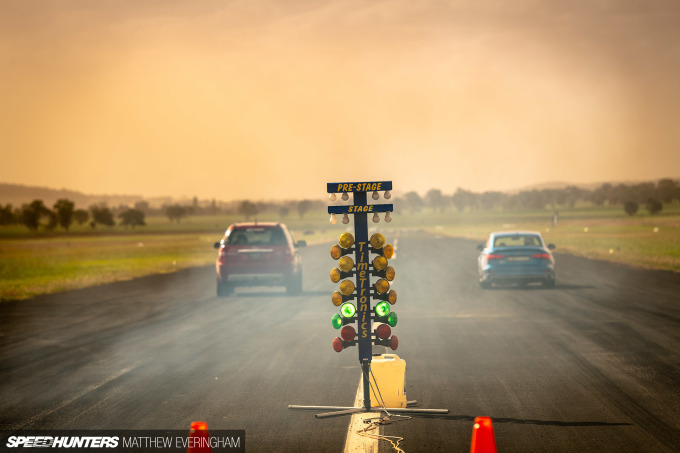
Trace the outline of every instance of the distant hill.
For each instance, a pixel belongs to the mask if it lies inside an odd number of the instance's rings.
[[[589,190],[593,190],[602,185],[601,183],[577,184],[566,182],[561,181],[557,182],[549,182],[530,185],[512,189],[504,191],[509,194],[513,194],[518,193],[523,191],[542,190],[558,190],[563,189],[570,186],[575,186],[582,189]]]
[[[557,190],[572,186],[578,187],[578,188],[591,191],[596,189],[607,183],[616,186],[620,184],[633,185],[641,183],[652,182],[656,183],[659,180],[665,178],[659,178],[658,180],[618,181],[606,181],[591,183],[581,183],[557,182],[549,182],[526,186],[505,191],[505,193],[514,194],[524,191],[541,190],[549,190],[553,189]],[[680,178],[668,178],[675,180],[680,180]]]
[[[46,206],[51,207],[58,199],[65,198],[74,202],[77,208],[86,208],[92,205],[104,202],[113,207],[123,204],[130,205],[144,198],[138,195],[90,195],[76,191],[64,189],[53,189],[44,187],[28,186],[16,184],[0,183],[0,204],[11,204],[17,208],[36,199],[40,199],[44,202]]]
[[[122,205],[130,206],[139,201],[147,201],[151,207],[159,208],[164,205],[168,205],[173,203],[188,204],[192,203],[192,199],[174,199],[170,196],[164,197],[145,198],[140,195],[126,195],[122,194],[106,195],[92,195],[73,190],[63,189],[54,189],[45,187],[29,186],[18,184],[0,183],[0,205],[11,204],[16,208],[40,198],[48,207],[52,207],[58,199],[65,198],[74,202],[77,208],[87,208],[93,204],[104,203],[111,207]],[[525,186],[502,192],[512,195],[524,191],[551,189],[563,189],[569,186],[575,186],[585,190],[593,191],[607,182],[589,183],[549,182]],[[615,186],[619,184],[633,185],[642,182],[658,182],[656,181],[610,181],[609,183]],[[236,201],[225,202],[218,199],[217,206],[234,205]],[[208,206],[212,200],[199,200],[200,205]],[[404,195],[396,191],[393,196],[397,197]],[[680,180],[680,178],[669,178],[675,180]]]

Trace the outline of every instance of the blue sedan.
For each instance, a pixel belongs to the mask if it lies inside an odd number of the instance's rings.
[[[494,284],[516,284],[523,286],[536,282],[541,284],[545,287],[552,288],[555,284],[554,258],[551,251],[556,247],[552,244],[546,244],[539,232],[519,231],[517,232],[497,232],[491,233],[486,243],[477,247],[481,252],[478,259],[479,283],[482,288],[489,288]]]

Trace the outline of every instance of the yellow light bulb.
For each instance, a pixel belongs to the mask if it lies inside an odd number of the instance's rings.
[[[347,249],[349,249],[354,243],[354,238],[352,234],[347,232],[346,232],[342,234],[341,235],[339,239],[339,244],[342,248]]]
[[[390,286],[388,281],[384,279],[378,279],[375,284],[376,291],[381,294],[382,294],[386,293],[389,289]]]
[[[340,258],[338,265],[341,270],[345,272],[347,272],[351,271],[354,266],[354,263],[351,257],[347,256],[344,256]]]
[[[354,292],[355,288],[355,287],[354,283],[350,280],[345,280],[340,283],[340,291],[343,295],[347,296],[352,294]]]
[[[390,290],[389,294],[388,295],[388,302],[393,305],[394,304],[396,303],[397,299],[397,294],[395,290]]]
[[[330,278],[333,283],[337,283],[340,281],[341,277],[341,273],[339,269],[337,268],[332,268],[330,272]]]
[[[338,260],[342,255],[342,248],[338,245],[336,244],[332,246],[330,250],[330,254],[333,259]]]
[[[389,281],[393,281],[395,277],[395,271],[393,267],[392,266],[388,266],[385,270],[385,278]]]
[[[373,260],[373,265],[376,270],[380,271],[386,268],[388,263],[386,258],[382,256],[376,256]]]
[[[339,306],[343,303],[343,299],[342,294],[338,291],[333,292],[331,299],[334,306]]]
[[[329,221],[331,224],[335,224],[337,223],[337,219],[335,214],[333,213],[331,213],[329,220]]]
[[[375,249],[380,249],[384,246],[385,242],[385,239],[383,235],[379,233],[375,233],[371,236],[370,241],[371,246]]]
[[[385,258],[390,259],[394,256],[394,249],[392,245],[390,244],[386,244],[383,249],[383,254]]]

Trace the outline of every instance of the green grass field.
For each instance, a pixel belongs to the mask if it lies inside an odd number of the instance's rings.
[[[179,223],[170,223],[166,217],[147,217],[147,226],[133,229],[98,227],[94,230],[88,226],[72,226],[69,232],[58,230],[51,232],[42,231],[31,233],[23,226],[0,227],[0,300],[13,300],[135,278],[146,275],[172,272],[185,268],[213,264],[217,254],[212,244],[220,239],[229,224],[245,220],[239,217],[217,216],[197,216],[186,219]],[[319,216],[315,219],[290,219],[286,223],[292,228],[297,239],[305,239],[311,243],[330,240],[337,235],[318,227],[328,225],[327,216]]]
[[[482,216],[461,214],[454,223],[449,219],[443,218],[434,226],[427,229],[433,232],[459,237],[466,237],[483,242],[491,231],[514,230],[528,230],[541,232],[547,242],[555,244],[557,253],[566,253],[642,267],[680,272],[680,209],[668,209],[664,215],[648,216],[641,215],[631,218],[615,209],[601,209],[584,208],[561,212],[559,221],[556,227],[552,226],[552,212],[522,213],[504,217],[498,213]]]
[[[179,269],[207,264],[214,255],[212,247],[213,237],[204,234],[189,233],[183,234],[115,235],[82,236],[5,240],[0,243],[0,273],[2,277],[0,284],[0,299],[22,299],[36,295],[80,288],[115,281],[125,280],[151,274],[172,272]]]
[[[29,233],[24,226],[0,227],[0,300],[26,299],[33,296],[80,288],[152,274],[172,272],[183,268],[213,264],[216,254],[213,246],[229,224],[243,219],[237,216],[192,216],[179,223],[171,223],[164,217],[147,217],[147,226],[129,230],[119,227],[92,229],[86,226],[76,226],[67,231]],[[639,214],[630,219],[620,207],[598,208],[584,206],[560,211],[560,220],[554,229],[551,224],[552,210],[517,212],[470,212],[458,213],[451,210],[439,214],[426,209],[419,213],[395,212],[393,222],[389,224],[382,222],[376,225],[369,221],[369,227],[383,231],[388,239],[392,229],[425,229],[437,234],[468,238],[482,242],[492,230],[539,230],[548,241],[555,244],[559,252],[618,262],[630,265],[680,272],[680,206],[665,206],[662,214],[655,216]],[[285,220],[298,240],[303,239],[311,243],[330,242],[348,227],[340,223],[331,226],[325,213],[309,213],[303,220],[292,215]],[[268,220],[277,221],[276,215],[260,215],[262,221]]]

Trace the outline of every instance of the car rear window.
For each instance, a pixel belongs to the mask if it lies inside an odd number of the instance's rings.
[[[499,236],[494,239],[494,247],[533,247],[542,246],[541,240],[538,236],[534,235],[513,235],[511,236]]]
[[[287,242],[283,230],[279,228],[274,228],[252,227],[233,230],[227,240],[227,245],[285,245]]]

